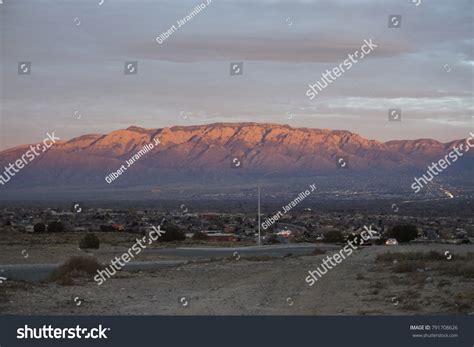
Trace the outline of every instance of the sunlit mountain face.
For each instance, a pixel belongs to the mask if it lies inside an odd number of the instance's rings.
[[[163,183],[176,184],[193,181],[219,182],[225,187],[247,179],[259,179],[286,178],[287,182],[299,177],[328,176],[338,180],[340,188],[352,181],[377,186],[398,186],[400,190],[409,189],[406,183],[399,182],[401,177],[422,173],[430,163],[444,157],[454,146],[459,146],[464,140],[442,143],[435,140],[416,140],[381,142],[376,140],[369,140],[348,131],[340,130],[297,128],[279,124],[239,123],[218,123],[210,125],[180,126],[157,129],[146,129],[134,126],[102,135],[96,134],[82,136],[68,140],[61,140],[25,167],[0,188],[5,191],[29,187],[33,189],[52,188],[56,191],[78,188],[99,190],[111,190],[149,185],[155,187]],[[450,169],[455,178],[467,178],[473,164],[473,152],[468,152]],[[2,168],[16,161],[29,149],[31,145],[24,145],[0,152],[0,164]]]

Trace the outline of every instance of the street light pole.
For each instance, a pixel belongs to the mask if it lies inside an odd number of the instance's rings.
[[[261,193],[260,195],[261,189],[261,181],[264,177],[274,173],[277,173],[277,171],[273,171],[265,174],[259,179],[257,180],[258,186],[258,246],[261,246],[261,216],[260,218],[261,212]]]
[[[261,226],[260,219],[260,183],[258,186],[258,246],[261,246],[261,229],[260,231]]]

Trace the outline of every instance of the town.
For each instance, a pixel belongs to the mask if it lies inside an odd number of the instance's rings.
[[[251,244],[258,241],[258,215],[249,212],[235,213],[209,212],[192,212],[183,204],[176,210],[127,208],[85,208],[76,203],[72,208],[7,207],[0,208],[0,229],[28,233],[53,232],[91,232],[95,233],[108,232],[144,234],[150,231],[152,227],[160,225],[165,230],[172,225],[182,235],[175,240],[198,240],[211,242],[216,241]],[[416,232],[410,241],[420,243],[426,242],[469,243],[474,235],[474,221],[472,217],[455,215],[451,216],[434,215],[426,216],[401,215],[396,208],[392,213],[374,213],[368,215],[360,212],[354,213],[342,213],[338,211],[314,211],[310,207],[294,209],[289,213],[281,215],[277,222],[267,227],[264,221],[272,216],[272,213],[262,213],[260,217],[263,226],[260,231],[262,244],[313,242],[342,242],[353,235],[358,235],[364,230],[364,226],[369,226],[379,234],[371,240],[373,244],[382,244],[391,238],[391,233],[396,226],[411,226],[416,228]]]

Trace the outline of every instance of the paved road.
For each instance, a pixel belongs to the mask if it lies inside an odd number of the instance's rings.
[[[336,249],[340,247],[334,245],[308,244],[287,244],[283,245],[273,245],[242,247],[223,247],[219,248],[209,247],[204,248],[198,247],[185,247],[165,249],[147,249],[143,252],[162,255],[195,258],[224,257],[235,256],[239,255],[243,256],[247,255],[254,256],[265,256],[282,257],[290,253],[294,255],[300,255],[309,254],[316,248],[327,250]],[[238,253],[234,255],[235,251]]]
[[[320,249],[329,250],[339,248],[335,245],[307,244],[286,244],[284,245],[273,245],[242,247],[223,247],[219,248],[209,247],[189,247],[162,249],[145,249],[144,252],[160,255],[173,256],[187,258],[197,258],[251,256],[263,256],[282,257],[290,253],[294,255],[299,255],[310,254],[316,247]],[[0,265],[0,276],[9,279],[37,282],[46,279],[53,270],[57,268],[61,264],[16,264],[14,265]],[[186,263],[188,260],[158,260],[160,261],[136,262],[130,262],[124,268],[125,271],[151,271],[178,266]]]

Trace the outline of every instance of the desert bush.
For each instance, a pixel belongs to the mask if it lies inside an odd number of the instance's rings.
[[[42,233],[46,231],[46,227],[44,223],[36,223],[33,228],[35,233]]]
[[[372,241],[373,244],[378,245],[383,245],[385,244],[386,238],[382,237],[383,238],[377,239]]]
[[[390,231],[389,236],[391,238],[395,238],[399,242],[408,242],[416,238],[418,234],[418,233],[417,229],[415,225],[397,225]]]
[[[395,260],[399,261],[408,260],[421,260],[430,261],[447,260],[444,254],[439,252],[433,251],[429,252],[408,252],[404,253],[398,252],[389,252],[377,255],[376,261],[381,262],[392,262]]]
[[[209,239],[208,235],[202,232],[198,232],[194,233],[194,234],[192,238],[195,240],[207,240]]]
[[[99,238],[95,235],[91,233],[87,234],[81,239],[79,243],[79,247],[82,249],[96,249],[100,248],[100,242]]]
[[[82,277],[85,275],[89,276],[95,274],[97,270],[104,268],[95,258],[86,256],[77,256],[69,259],[63,264],[55,270],[53,272],[46,281],[55,282],[62,285],[70,285],[74,284],[73,278]]]
[[[466,314],[471,311],[474,306],[474,295],[473,291],[467,291],[465,292],[461,292],[457,293],[454,297],[454,301],[456,305],[459,312],[466,313]]]
[[[105,232],[113,232],[117,230],[111,225],[100,225],[100,231]]]
[[[362,236],[361,238],[360,234],[351,233],[349,236],[348,234],[347,241],[353,242],[352,243],[357,245],[361,244]]]
[[[418,270],[416,269],[424,269],[426,264],[420,261],[403,261],[394,266],[394,272],[397,273],[401,273],[414,272]]]
[[[470,263],[451,262],[447,262],[445,263],[441,263],[437,268],[441,273],[445,275],[458,276],[468,278],[474,278],[474,264]]]
[[[47,229],[48,232],[52,232],[53,233],[58,232],[62,232],[65,230],[65,226],[60,222],[58,221],[54,221],[50,223],[49,222]]]
[[[248,255],[250,256],[245,256],[244,259],[250,261],[271,261],[276,259],[276,258],[271,256],[265,255]]]
[[[161,241],[168,242],[177,241],[181,241],[186,239],[185,233],[182,231],[176,226],[172,224],[168,223],[166,223],[162,228],[162,230],[166,232],[161,235],[161,236],[159,240]]]
[[[327,253],[325,252],[327,251],[319,248],[315,248],[311,253],[311,255],[319,255]]]
[[[277,236],[275,235],[270,235],[269,237],[268,235],[267,243],[270,244],[279,244],[280,242]]]
[[[325,236],[324,240],[326,242],[335,243],[339,243],[344,242],[344,237],[341,231],[337,230],[332,230],[323,235]]]

